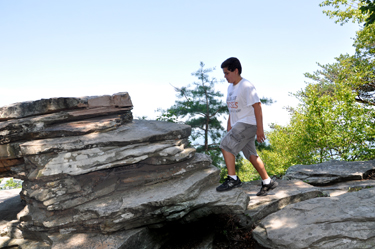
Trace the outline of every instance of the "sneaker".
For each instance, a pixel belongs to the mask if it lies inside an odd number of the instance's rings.
[[[272,180],[271,181],[269,184],[263,184],[263,182],[261,182],[261,186],[262,186],[260,190],[256,195],[259,196],[266,196],[268,192],[269,191],[275,189],[278,185],[278,183],[276,181]]]
[[[241,181],[237,175],[237,180],[234,180],[232,177],[228,176],[224,182],[224,183],[217,187],[216,190],[219,192],[231,190],[231,189],[239,187],[242,185]]]

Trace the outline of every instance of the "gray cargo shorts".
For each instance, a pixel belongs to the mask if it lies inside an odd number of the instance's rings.
[[[244,153],[245,158],[249,159],[251,155],[257,155],[255,144],[255,138],[257,130],[257,126],[239,122],[237,122],[227,134],[223,138],[219,147],[222,149],[231,153],[235,156],[241,151]]]

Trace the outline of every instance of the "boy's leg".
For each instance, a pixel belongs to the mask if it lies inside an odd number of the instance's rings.
[[[217,187],[216,190],[220,192],[225,191],[231,190],[231,189],[239,187],[242,185],[241,181],[238,177],[235,179],[230,176],[236,176],[235,167],[235,157],[232,153],[227,151],[223,149],[221,149],[227,168],[228,172],[228,176],[224,182],[224,183]]]
[[[261,176],[262,180],[268,179],[269,177],[265,169],[263,162],[260,157],[255,155],[251,155],[249,159],[249,160],[254,167],[257,171],[260,176]]]
[[[235,167],[235,155],[238,154],[247,143],[247,141],[251,138],[249,133],[247,129],[249,125],[242,123],[236,123],[228,133],[224,137],[221,142],[220,147],[225,160],[226,165],[228,170],[228,176],[223,184],[216,188],[217,191],[226,191],[241,186],[241,180],[236,176]]]
[[[223,154],[226,165],[228,171],[228,175],[236,175],[235,168],[235,157],[232,153],[228,152],[223,149],[221,149],[222,153]]]
[[[255,155],[251,155],[249,159],[250,161],[261,177],[262,179],[261,188],[259,192],[258,191],[257,196],[263,196],[267,195],[268,191],[269,191],[276,188],[278,185],[278,183],[271,179],[269,183],[267,184],[263,183],[266,181],[263,181],[269,178],[269,177],[265,169],[263,162],[260,157]]]

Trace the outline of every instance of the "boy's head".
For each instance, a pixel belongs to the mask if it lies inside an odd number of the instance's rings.
[[[226,68],[231,72],[235,71],[235,69],[238,69],[238,74],[241,75],[242,69],[240,61],[236,58],[234,57],[230,57],[221,64],[221,68],[223,69]]]

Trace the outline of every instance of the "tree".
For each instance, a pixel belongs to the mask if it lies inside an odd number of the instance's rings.
[[[272,126],[273,130],[266,134],[271,144],[271,150],[262,151],[260,154],[269,171],[278,174],[286,170],[289,166],[297,164],[312,164],[319,163],[331,160],[343,160],[347,161],[366,160],[375,158],[375,131],[374,122],[375,112],[371,105],[364,105],[356,101],[356,93],[347,82],[345,77],[339,77],[342,72],[342,64],[339,62],[322,66],[321,69],[311,74],[308,73],[304,75],[312,81],[306,85],[305,89],[301,90],[294,94],[300,102],[296,109],[290,109],[291,119],[289,124],[285,127],[277,125]]]
[[[186,86],[188,87],[174,88],[177,93],[178,100],[176,100],[174,105],[166,110],[158,110],[163,112],[162,113],[157,120],[176,122],[182,122],[192,127],[191,142],[198,152],[203,152],[212,156],[214,165],[219,167],[220,161],[220,157],[219,142],[225,129],[218,118],[222,115],[228,113],[226,104],[220,99],[225,95],[215,90],[215,85],[218,81],[214,78],[210,78],[209,75],[215,68],[204,68],[204,63],[200,62],[200,68],[195,72],[191,74],[199,79],[192,84],[196,87],[190,90],[190,85]]]
[[[351,20],[355,23],[361,24],[365,22],[365,25],[357,31],[354,43],[356,50],[355,56],[342,55],[336,59],[340,64],[341,69],[338,75],[341,78],[345,78],[347,82],[342,82],[351,86],[352,90],[357,93],[356,100],[361,103],[366,104],[375,105],[374,95],[375,87],[375,26],[373,23],[375,16],[374,12],[375,10],[374,1],[364,0],[353,0],[349,2],[348,0],[326,0],[319,6],[330,6],[334,7],[334,10],[324,10],[323,12],[331,18],[337,18],[336,22],[343,24]]]
[[[365,5],[363,5],[359,8],[363,14],[368,14],[368,16],[365,20],[365,26],[367,26],[373,24],[375,20],[375,1],[365,0],[361,0],[361,2]]]
[[[374,121],[375,115],[374,106],[375,76],[374,72],[375,66],[375,25],[367,20],[371,14],[371,10],[364,11],[371,1],[361,0],[325,0],[320,6],[330,6],[334,9],[322,11],[331,18],[335,18],[337,23],[345,24],[349,21],[360,24],[368,22],[357,31],[354,43],[356,50],[354,55],[341,55],[337,57],[335,63],[324,65],[317,64],[321,68],[313,73],[306,73],[305,76],[310,80],[304,88],[293,95],[300,100],[298,108],[289,108],[291,118],[288,126],[272,125],[272,131],[266,133],[272,149],[261,151],[260,155],[265,163],[268,171],[274,174],[283,173],[289,166],[297,164],[310,164],[319,163],[333,159],[350,161],[375,159],[375,130]]]

